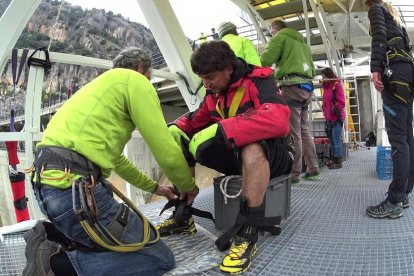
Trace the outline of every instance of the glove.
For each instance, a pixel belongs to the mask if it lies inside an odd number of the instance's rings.
[[[187,144],[190,140],[186,134],[179,128],[175,125],[170,125],[168,129],[176,142],[181,148],[182,145],[182,141],[180,140],[184,139]]]

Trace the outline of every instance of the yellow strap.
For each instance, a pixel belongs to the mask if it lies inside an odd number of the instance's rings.
[[[92,227],[87,220],[80,220],[80,224],[88,235],[100,246],[109,250],[117,252],[133,252],[139,250],[143,248],[147,245],[152,245],[159,241],[160,235],[158,231],[148,220],[135,206],[130,200],[126,197],[114,186],[112,186],[114,193],[119,197],[142,219],[143,223],[143,238],[142,242],[132,243],[128,244],[124,244],[111,235],[111,233],[107,232],[111,237],[118,245],[111,245],[104,241],[101,237],[103,234],[100,228],[100,226],[96,225]],[[152,240],[150,240],[150,232],[151,228],[156,233],[156,237]]]
[[[235,116],[239,107],[245,92],[245,91],[244,87],[238,87],[234,96],[232,102],[230,106],[229,113],[229,118]]]
[[[224,117],[224,113],[220,107],[219,99],[218,101],[217,99],[216,107],[216,111],[218,112],[222,119],[226,118]]]
[[[233,98],[232,102],[230,106],[229,113],[229,118],[234,117],[236,114],[244,95],[245,91],[244,87],[238,87]],[[217,101],[216,106],[216,110],[223,119],[225,118],[223,110],[220,107],[219,101]]]

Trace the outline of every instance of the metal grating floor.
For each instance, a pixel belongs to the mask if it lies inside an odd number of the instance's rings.
[[[0,241],[0,276],[7,275],[21,275],[26,262],[26,259],[24,254],[25,246],[25,242],[21,233],[11,234],[4,235],[4,241]]]
[[[282,227],[282,235],[275,237],[267,235],[259,240],[259,249],[252,266],[244,275],[382,275],[414,275],[414,206],[404,210],[403,217],[395,220],[387,219],[373,219],[366,216],[365,209],[368,205],[375,205],[385,198],[389,182],[378,180],[375,171],[376,151],[362,148],[354,152],[350,152],[349,157],[343,164],[343,170],[334,170],[322,169],[320,181],[301,181],[300,186],[292,188],[291,215]],[[7,237],[8,246],[3,246],[0,242],[0,275],[18,275],[13,273],[13,264],[24,264],[24,248],[18,240],[13,246],[14,235]],[[213,187],[201,191],[195,202],[196,207],[214,212]],[[214,224],[208,220],[196,218],[196,222],[217,237],[220,233],[214,229]],[[158,210],[165,202],[142,206],[147,211]],[[222,275],[217,268],[199,275]],[[16,236],[17,240],[22,236]]]
[[[343,164],[343,170],[334,170],[322,169],[320,181],[301,181],[300,187],[292,187],[291,215],[282,227],[282,233],[279,237],[265,236],[261,238],[259,248],[252,267],[243,275],[414,275],[414,210],[413,206],[405,210],[402,218],[394,220],[390,219],[373,219],[366,216],[365,210],[368,205],[375,205],[384,199],[390,181],[382,181],[378,179],[375,171],[376,157],[375,148],[370,150],[362,148],[354,152],[350,152],[349,157]],[[213,195],[212,190],[206,190],[197,199],[201,207],[213,211]],[[213,225],[209,221],[199,220],[200,224],[214,233]],[[201,275],[221,275],[219,271],[215,269]]]

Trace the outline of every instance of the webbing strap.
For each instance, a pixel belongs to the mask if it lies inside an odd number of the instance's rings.
[[[188,210],[190,215],[194,215],[200,217],[212,220],[214,222],[216,221],[215,220],[211,212],[205,211],[195,208],[191,206],[186,206],[186,200],[177,198],[178,199],[174,199],[167,202],[160,212],[159,216],[160,215],[166,210],[172,207],[175,207],[174,216],[175,221],[178,225],[182,225],[185,224],[185,220],[184,209]]]
[[[49,51],[45,48],[47,47],[42,47],[37,49],[30,55],[30,56],[28,59],[28,65],[29,67],[32,66],[30,65],[43,67],[46,71],[50,69],[51,68],[51,64],[49,56]],[[44,52],[45,56],[45,57],[44,61],[43,59],[35,58],[33,57],[36,52],[38,52],[39,51]]]
[[[160,236],[158,231],[135,206],[132,202],[119,191],[116,187],[112,186],[113,192],[124,201],[126,205],[136,213],[141,219],[143,223],[143,238],[141,242],[125,244],[119,241],[119,237],[115,237],[114,233],[112,233],[98,222],[95,216],[92,215],[85,201],[85,198],[81,187],[79,187],[79,198],[81,202],[81,208],[78,210],[75,197],[73,194],[73,208],[75,213],[79,216],[80,224],[92,240],[101,247],[111,251],[120,252],[133,252],[142,249],[147,246],[152,245],[159,241]],[[151,230],[156,234],[155,238],[151,240]],[[76,185],[75,182],[72,186],[72,190],[74,194]]]
[[[19,210],[23,210],[27,208],[27,204],[28,198],[24,196],[25,197],[19,198],[21,199],[14,200],[14,207]]]
[[[12,51],[12,61],[11,59],[12,65],[12,70],[13,84],[15,88],[17,85],[24,67],[28,53],[29,50],[27,48],[23,49],[22,55],[20,61],[18,71],[17,69],[17,65],[18,49],[16,48],[15,47]]]
[[[281,216],[271,217],[258,218],[246,216],[239,213],[236,219],[236,223],[225,232],[217,239],[215,243],[218,249],[222,251],[227,250],[231,243],[232,238],[239,233],[243,226],[248,226],[255,227],[259,230],[263,231],[268,232],[273,235],[279,235],[281,232],[281,228],[274,225],[279,225],[281,222]]]
[[[232,100],[232,102],[229,109],[229,115],[228,117],[230,118],[235,116],[242,100],[245,93],[245,91],[244,87],[238,87]],[[216,110],[223,119],[225,118],[225,116],[223,110],[221,109],[219,101],[217,101],[216,106]]]
[[[234,96],[232,102],[230,106],[229,113],[229,118],[235,116],[239,107],[245,92],[245,91],[244,87],[238,87]]]

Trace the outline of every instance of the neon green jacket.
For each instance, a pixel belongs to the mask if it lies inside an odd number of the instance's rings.
[[[302,79],[312,79],[315,75],[315,70],[310,48],[305,42],[303,37],[297,30],[290,28],[285,28],[280,30],[272,37],[263,53],[262,53],[260,58],[261,60],[262,66],[270,66],[274,63],[277,67],[275,76],[279,85],[283,85],[305,83],[310,83],[310,81],[305,81]],[[285,82],[284,77],[286,78],[287,75],[290,83]],[[304,77],[294,76],[292,75],[300,75]]]
[[[261,64],[260,59],[254,46],[250,39],[240,36],[232,34],[227,34],[221,39],[226,42],[234,52],[236,56],[241,58],[245,60],[247,63],[259,66],[261,66]]]
[[[155,89],[146,77],[133,70],[125,69],[111,69],[87,84],[65,103],[52,118],[45,131],[41,142],[38,143],[37,148],[48,145],[62,146],[73,150],[83,155],[101,168],[103,177],[108,177],[112,170],[129,183],[145,191],[153,192],[157,183],[138,170],[123,154],[124,147],[131,138],[132,132],[137,128],[149,147],[162,170],[173,184],[183,191],[191,191],[194,187],[195,183],[181,149],[171,135],[167,127]],[[59,181],[42,179],[42,183],[63,188],[70,187],[71,181],[67,179]],[[45,172],[52,176],[63,172],[53,170]]]

